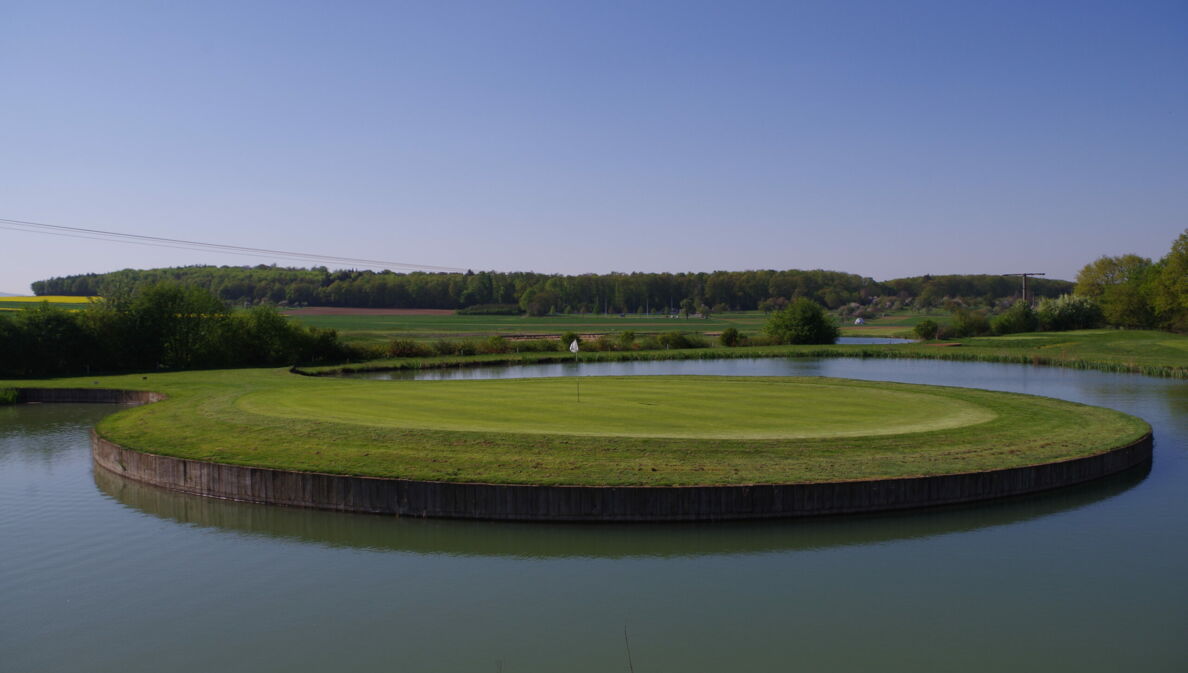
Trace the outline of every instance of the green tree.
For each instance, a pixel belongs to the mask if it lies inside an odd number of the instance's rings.
[[[1028,302],[1020,300],[1000,315],[995,317],[991,322],[992,331],[998,335],[1035,331],[1038,327],[1038,320],[1034,311]]]
[[[916,324],[913,330],[914,334],[921,340],[931,340],[936,339],[939,329],[939,324],[930,319],[925,319]]]
[[[1185,230],[1173,243],[1170,251],[1160,262],[1158,273],[1153,280],[1151,290],[1152,305],[1162,325],[1178,331],[1188,331],[1188,230]]]
[[[984,311],[975,311],[958,307],[953,312],[952,324],[945,330],[945,334],[954,337],[971,337],[985,335],[991,331],[991,327]]]
[[[773,314],[768,320],[764,328],[765,333],[777,343],[786,344],[833,344],[839,335],[839,330],[835,322],[820,305],[806,298],[799,298],[792,302],[785,308]]]
[[[1060,331],[1095,328],[1100,326],[1103,321],[1101,309],[1094,300],[1088,297],[1072,295],[1063,295],[1058,298],[1045,298],[1039,304],[1036,311],[1040,329],[1046,331]]]
[[[1134,328],[1149,327],[1155,323],[1155,312],[1150,301],[1155,269],[1150,259],[1131,254],[1116,257],[1103,256],[1082,268],[1077,277],[1076,294],[1094,299],[1101,307],[1105,321],[1111,325]]]

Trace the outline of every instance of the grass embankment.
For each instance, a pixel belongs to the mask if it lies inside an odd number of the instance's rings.
[[[963,339],[942,343],[913,343],[877,345],[777,346],[610,352],[583,352],[578,357],[584,362],[652,360],[802,357],[898,358],[1023,364],[1067,367],[1175,378],[1188,378],[1188,336],[1155,331],[1127,330],[1083,330],[1070,332],[1049,332]],[[315,374],[513,364],[535,364],[574,361],[574,356],[568,353],[524,353],[520,354],[388,359],[334,366],[306,368],[305,372]]]
[[[1134,441],[1149,430],[1143,421],[1114,411],[1043,398],[974,390],[823,379],[775,378],[670,377],[449,382],[352,380],[293,376],[284,370],[236,370],[26,382],[18,385],[139,389],[167,393],[166,401],[122,411],[101,421],[98,432],[121,445],[145,451],[200,460],[306,471],[444,481],[592,485],[671,485],[823,482],[968,472],[1028,465],[1094,454]]]

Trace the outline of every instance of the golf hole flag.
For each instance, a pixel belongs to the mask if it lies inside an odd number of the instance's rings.
[[[577,339],[574,339],[569,346],[569,351],[575,354],[579,352],[579,345]]]

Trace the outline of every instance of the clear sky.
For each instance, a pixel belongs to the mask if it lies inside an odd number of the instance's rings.
[[[232,244],[467,268],[567,273],[821,267],[881,278],[923,274],[1040,271],[1064,279],[1101,254],[1163,255],[1188,219],[1188,2],[730,1],[368,2],[82,2],[0,1],[0,217]],[[54,275],[200,263],[250,264],[276,261],[0,231],[0,290],[27,293],[29,282]]]

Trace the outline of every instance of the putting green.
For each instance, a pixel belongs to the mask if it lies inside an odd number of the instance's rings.
[[[987,407],[940,394],[896,390],[802,378],[628,377],[586,377],[582,378],[423,382],[409,381],[366,386],[347,385],[314,397],[290,388],[249,393],[237,401],[238,408],[255,414],[386,427],[462,431],[581,435],[592,436],[771,439],[877,436],[950,429],[994,420],[996,413]]]
[[[387,381],[299,376],[278,369],[188,372],[35,382],[46,387],[150,390],[168,395],[167,400],[124,410],[105,418],[96,429],[101,436],[129,449],[194,460],[289,470],[433,481],[563,485],[702,485],[812,483],[962,473],[1026,466],[1093,455],[1130,444],[1150,432],[1145,421],[1115,411],[1046,398],[972,389],[803,377],[644,376],[476,381]]]

